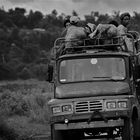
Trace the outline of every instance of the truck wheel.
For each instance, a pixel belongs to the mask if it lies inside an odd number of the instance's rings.
[[[136,120],[135,118],[133,122],[134,128],[134,140],[140,140],[140,119],[139,121],[137,117]]]
[[[124,126],[122,132],[122,140],[133,140],[133,137],[134,131],[131,119],[127,118],[125,118],[124,121]]]
[[[51,140],[80,140],[84,137],[84,133],[78,130],[55,130],[53,124],[51,127]]]
[[[78,130],[73,130],[71,131],[72,130],[68,131],[68,136],[67,140],[80,140],[84,138],[84,133],[82,131]]]
[[[60,130],[55,130],[53,124],[51,127],[51,140],[65,140],[66,136],[65,137],[66,133],[64,131]]]
[[[132,122],[132,119],[126,118],[124,121],[124,125],[122,133],[122,140],[137,140],[136,133],[137,126],[138,120],[136,117]]]

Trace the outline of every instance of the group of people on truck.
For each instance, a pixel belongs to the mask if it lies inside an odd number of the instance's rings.
[[[91,23],[86,24],[86,26],[84,27],[79,26],[80,18],[76,16],[73,16],[68,19],[65,20],[64,23],[65,30],[62,33],[61,37],[64,37],[66,42],[65,45],[65,47],[70,47],[75,46],[77,42],[75,41],[72,44],[71,40],[78,40],[78,45],[80,45],[80,40],[88,38],[94,39],[92,38],[110,38],[118,36],[123,36],[124,42],[126,43],[128,50],[129,51],[133,52],[134,51],[132,39],[130,38],[126,35],[128,32],[127,26],[129,25],[131,17],[129,13],[126,12],[126,13],[121,14],[120,19],[120,24],[118,24],[118,22],[114,20],[113,20],[106,24],[100,24],[96,26],[95,24]]]

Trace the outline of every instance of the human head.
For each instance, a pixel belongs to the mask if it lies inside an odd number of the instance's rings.
[[[129,13],[127,12],[120,15],[121,24],[125,26],[125,27],[130,23],[130,19],[131,17]]]
[[[92,23],[87,23],[85,27],[86,31],[86,32],[90,34],[91,33],[96,29],[96,25]]]
[[[74,16],[70,17],[70,24],[73,25],[77,25],[79,23],[80,19],[78,16]]]
[[[70,26],[70,20],[71,19],[67,18],[65,19],[64,20],[64,27],[67,28]]]
[[[117,27],[118,27],[118,22],[116,20],[112,20],[108,23],[113,25]]]

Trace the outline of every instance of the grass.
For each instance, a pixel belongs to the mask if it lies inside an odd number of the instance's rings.
[[[2,121],[0,122],[5,122],[1,125],[0,123],[0,126],[6,126],[7,132],[12,131],[14,135],[17,134],[16,137],[18,137],[18,139],[22,139],[28,137],[32,135],[44,134],[49,136],[50,134],[50,130],[48,122],[49,120],[48,108],[47,103],[50,98],[52,98],[52,88],[50,84],[44,81],[31,80],[21,81],[23,80],[19,80],[15,81],[4,81],[0,83],[0,114],[2,117]]]

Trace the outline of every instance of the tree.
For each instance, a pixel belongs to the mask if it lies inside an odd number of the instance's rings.
[[[15,8],[15,10],[11,9],[9,9],[8,14],[10,18],[16,26],[21,27],[23,27],[25,24],[27,20],[25,16],[26,10],[23,8]]]
[[[78,16],[78,14],[74,9],[72,12],[73,17],[74,16]]]
[[[8,19],[3,20],[3,24],[7,27],[10,28],[15,26],[13,22],[10,18],[6,18]]]
[[[134,29],[139,32],[140,32],[140,26],[139,28],[140,22],[140,13],[134,11],[134,16],[132,17],[131,24],[131,29],[130,27],[131,30]]]
[[[8,15],[4,10],[0,9],[0,22],[2,22],[8,18]]]
[[[22,57],[24,63],[28,63],[26,64],[32,63],[36,61],[40,55],[40,51],[39,47],[34,44],[29,44],[25,46],[24,46],[23,50],[24,49],[23,59]]]
[[[85,21],[90,23],[94,23],[95,25],[95,17],[92,11],[91,15],[85,15]]]
[[[114,17],[112,18],[119,22],[120,20],[120,11],[113,11],[112,17]]]
[[[37,11],[33,12],[31,9],[30,12],[28,16],[27,15],[28,24],[28,28],[34,29],[32,28],[38,27],[39,23],[43,18],[43,14],[41,12]]]
[[[57,17],[58,12],[54,9],[51,13],[53,16]]]
[[[7,59],[6,57],[9,51],[9,46],[8,42],[4,41],[5,40],[0,40],[0,62],[1,64],[5,64]]]

